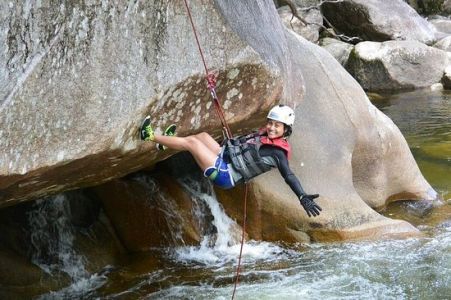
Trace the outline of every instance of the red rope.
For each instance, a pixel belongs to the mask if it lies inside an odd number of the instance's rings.
[[[206,75],[207,86],[210,91],[215,107],[216,112],[219,117],[227,137],[232,139],[233,135],[232,132],[225,118],[223,110],[216,93],[216,79],[214,74],[208,72],[208,68],[206,62],[198,37],[197,33],[191,13],[187,0],[184,1],[187,11],[191,25],[195,38],[200,55],[202,60]]]
[[[239,282],[239,278],[241,265],[241,261],[245,234],[246,225],[247,211],[247,203],[248,187],[248,183],[245,183],[245,187],[244,206],[243,220],[242,227],[242,231],[241,244],[239,256],[237,269],[236,271],[236,275],[233,293],[232,296],[232,300],[234,299],[237,286]]]
[[[196,41],[199,52],[202,60],[206,75],[207,85],[213,99],[214,104],[217,114],[222,122],[223,129],[226,134],[227,138],[232,138],[233,136],[232,132],[226,120],[224,115],[224,111],[220,103],[216,93],[216,78],[214,74],[208,72],[208,68],[205,59],[198,37],[197,33],[191,13],[187,0],[184,0],[185,5],[187,10],[191,25]],[[244,209],[242,231],[241,244],[236,273],[234,288],[232,296],[232,299],[234,299],[237,286],[239,281],[239,277],[241,265],[242,252],[244,243],[245,232],[246,228],[247,204],[248,185],[246,182],[245,186]]]

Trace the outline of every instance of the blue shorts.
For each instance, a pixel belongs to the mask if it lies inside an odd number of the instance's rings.
[[[226,189],[230,189],[234,187],[235,185],[231,173],[230,175],[229,167],[226,162],[225,163],[221,156],[218,156],[215,162],[215,165],[206,169],[204,172],[204,176],[209,178],[214,184],[221,188]]]

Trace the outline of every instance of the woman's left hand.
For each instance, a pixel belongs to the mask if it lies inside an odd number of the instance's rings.
[[[322,210],[320,206],[314,202],[314,199],[319,197],[319,194],[315,194],[311,195],[303,194],[299,199],[301,204],[309,217],[313,216],[315,217],[319,215]]]

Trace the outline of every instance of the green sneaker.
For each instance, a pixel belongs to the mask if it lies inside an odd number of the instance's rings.
[[[176,129],[176,125],[174,124],[170,124],[166,129],[163,134],[165,136],[175,136]],[[167,147],[161,144],[157,143],[156,146],[158,150],[163,151],[167,149]]]
[[[150,124],[150,116],[147,116],[144,120],[141,126],[140,131],[140,136],[141,140],[146,141],[153,141],[155,138],[154,132]]]

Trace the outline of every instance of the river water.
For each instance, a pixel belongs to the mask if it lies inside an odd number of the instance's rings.
[[[424,175],[444,199],[444,204],[435,208],[425,216],[419,216],[409,203],[398,203],[391,206],[383,214],[409,220],[425,234],[421,237],[398,240],[372,241],[286,246],[272,243],[248,241],[244,246],[243,267],[235,299],[451,299],[451,124],[451,94],[443,92],[416,91],[408,93],[379,97],[373,102],[396,123],[405,136]],[[63,290],[42,295],[41,299],[82,298],[125,299],[230,299],[233,289],[234,274],[239,250],[236,237],[231,233],[235,223],[225,215],[214,197],[198,188],[195,183],[186,181],[186,187],[198,201],[204,201],[214,216],[214,224],[217,229],[217,239],[206,235],[200,247],[182,247],[174,249],[152,249],[148,252],[124,258],[120,265],[110,266],[101,274],[91,274],[74,278],[74,284]],[[69,253],[73,262],[81,260],[76,253]]]

